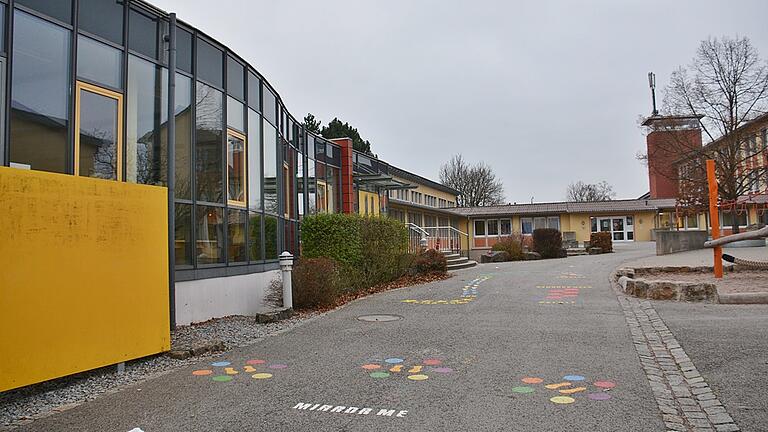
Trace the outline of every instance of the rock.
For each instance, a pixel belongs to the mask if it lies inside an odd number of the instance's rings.
[[[541,255],[537,252],[531,252],[527,251],[523,253],[524,260],[539,260],[541,259]]]
[[[646,295],[648,299],[657,300],[669,300],[677,298],[678,294],[675,283],[667,281],[654,281],[649,288]]]
[[[588,249],[589,255],[603,254],[602,253],[602,248],[598,247],[591,247],[589,248]]]
[[[509,254],[505,251],[489,251],[481,256],[481,263],[489,263],[502,262],[509,261]]]
[[[191,357],[193,353],[189,350],[183,349],[176,349],[168,352],[167,355],[168,357],[179,360],[183,360]]]

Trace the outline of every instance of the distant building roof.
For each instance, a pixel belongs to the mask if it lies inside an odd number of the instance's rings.
[[[455,208],[451,209],[452,212],[466,217],[489,216],[534,215],[560,214],[567,213],[616,213],[623,212],[656,211],[675,207],[676,199],[664,199],[646,200],[630,199],[628,200],[617,200],[597,202],[562,202],[519,204],[512,204],[495,206]]]
[[[442,184],[421,176],[396,167],[392,165],[389,165],[389,174],[400,177],[410,182],[418,183],[430,187],[456,196],[461,195],[459,191]]]

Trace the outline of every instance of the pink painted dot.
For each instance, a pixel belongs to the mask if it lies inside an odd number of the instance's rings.
[[[423,361],[424,366],[425,365],[434,366],[439,365],[443,362],[440,361],[442,360],[430,358],[432,359],[427,359]]]
[[[601,401],[609,400],[611,397],[608,393],[604,392],[601,392],[597,393],[591,393],[587,395],[590,400]]]
[[[451,368],[445,367],[441,367],[433,369],[434,372],[441,373],[451,373],[453,370]]]
[[[614,388],[616,385],[616,383],[611,381],[597,381],[593,383],[596,387],[598,387],[606,389]]]
[[[246,363],[250,365],[257,365],[266,363],[266,361],[265,360],[255,359],[251,359],[253,360],[248,360]]]
[[[284,369],[288,367],[288,365],[282,364],[271,364],[273,365],[269,365],[268,368],[273,369]]]
[[[381,367],[380,365],[376,364],[366,364],[362,366],[363,369],[370,370],[380,369]]]

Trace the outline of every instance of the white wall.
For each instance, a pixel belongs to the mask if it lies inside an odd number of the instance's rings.
[[[195,322],[201,322],[214,318],[232,315],[252,315],[266,312],[270,310],[263,302],[267,287],[271,281],[280,277],[280,270],[275,270],[261,273],[180,282],[176,283],[175,303],[176,309],[176,324],[185,325]]]

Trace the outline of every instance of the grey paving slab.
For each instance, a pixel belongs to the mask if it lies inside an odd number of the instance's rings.
[[[609,275],[621,262],[648,254],[651,248],[642,245],[632,248],[619,248],[615,254],[521,263],[490,264],[459,272],[454,278],[436,283],[383,293],[356,302],[291,331],[221,356],[240,372],[229,382],[214,382],[210,376],[192,376],[192,370],[212,368],[207,362],[124,389],[22,427],[21,431],[127,431],[137,427],[145,431],[235,431],[254,430],[287,431],[350,430],[572,431],[667,430],[625,321],[625,316],[609,283]],[[609,400],[590,400],[584,391],[575,393],[571,404],[555,404],[549,398],[564,395],[543,385],[562,382],[565,375],[582,375],[589,390]],[[460,298],[463,288],[484,274],[491,277],[476,285],[477,297],[464,304],[413,304],[403,300],[448,300]],[[537,286],[581,286],[573,303],[543,303],[551,289]],[[404,358],[403,369],[384,378],[372,378],[364,364],[384,365],[387,358]],[[356,317],[366,314],[395,314],[404,317],[399,321],[374,323],[358,321]],[[272,373],[269,379],[255,379],[243,370],[249,360],[266,360],[265,364],[252,365],[257,373]],[[544,382],[530,385],[531,393],[514,393],[524,377],[540,377]],[[617,385],[609,391],[599,391],[594,381],[611,381]],[[425,359],[439,359],[443,364],[430,366]],[[422,365],[421,373],[408,373],[414,365]],[[427,380],[409,380],[411,375],[426,375]],[[288,365],[282,369],[269,369],[274,364]]]

